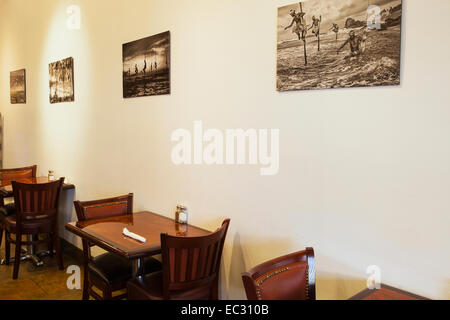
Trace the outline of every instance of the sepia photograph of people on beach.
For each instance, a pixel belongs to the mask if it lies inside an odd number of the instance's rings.
[[[129,98],[170,94],[171,87],[170,80],[170,32],[168,31],[163,33],[132,42],[123,45],[123,98]]]
[[[11,104],[25,104],[26,102],[26,73],[25,69],[21,69],[16,71],[10,72],[10,98]]]
[[[402,2],[402,0],[309,0],[278,8],[277,76],[277,90],[282,91],[377,86],[400,85],[400,79]]]
[[[51,104],[67,102],[74,102],[74,72],[73,68],[74,64],[72,57],[52,63],[49,64],[49,74],[50,78],[49,82],[50,88],[50,102]]]

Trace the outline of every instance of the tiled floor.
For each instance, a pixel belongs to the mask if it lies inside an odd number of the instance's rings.
[[[81,263],[75,260],[75,256],[71,251],[66,249],[63,256],[65,269],[64,271],[58,270],[55,257],[48,257],[43,259],[44,263],[43,267],[37,267],[30,261],[21,262],[19,272],[19,276],[18,280],[12,280],[12,274],[13,266],[0,266],[0,300],[80,300],[82,296],[82,290],[69,290],[67,287],[67,280],[70,275],[66,273],[67,267],[71,265],[77,265],[81,267]],[[4,243],[2,243],[0,254],[1,259],[5,257],[4,250]],[[14,246],[11,251],[14,256]]]

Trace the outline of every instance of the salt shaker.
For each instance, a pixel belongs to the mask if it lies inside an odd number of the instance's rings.
[[[187,224],[188,222],[188,216],[187,207],[180,205],[178,205],[177,208],[175,215],[175,221],[178,223],[183,224]]]
[[[48,175],[48,180],[51,181],[55,181],[55,177],[54,172],[55,171],[49,170]]]

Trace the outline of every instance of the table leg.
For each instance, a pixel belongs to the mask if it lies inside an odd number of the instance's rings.
[[[28,245],[27,248],[27,260],[31,260],[36,266],[43,266],[44,263],[43,262],[35,253],[35,246],[33,245]],[[37,236],[35,235],[28,235],[27,238],[28,241],[33,241],[35,240]]]
[[[27,255],[27,251],[23,249],[22,250],[20,260],[21,261],[23,261],[28,260]],[[6,259],[2,259],[0,263],[0,265],[6,265]],[[15,260],[14,256],[13,258],[10,258],[9,263],[9,264],[13,264]]]
[[[22,249],[22,253],[20,257],[21,262],[22,261],[32,261],[35,265],[39,267],[44,265],[43,261],[40,258],[40,256],[43,256],[48,253],[44,252],[43,254],[36,254],[35,251],[35,247],[32,245],[28,245],[26,250]],[[35,238],[35,236],[31,235],[27,235],[27,240],[32,242]],[[6,265],[6,260],[5,259],[1,260],[0,265]],[[11,258],[9,262],[10,264],[14,263],[15,259],[15,257]]]
[[[142,276],[145,274],[144,265],[144,258],[140,258],[132,261],[132,277],[135,278],[141,276]]]
[[[35,246],[33,245],[28,245],[27,251],[28,253],[27,258],[32,261],[38,267],[40,267],[44,265],[44,263],[36,254]],[[36,240],[37,236],[35,235],[27,235],[28,241],[32,241]]]

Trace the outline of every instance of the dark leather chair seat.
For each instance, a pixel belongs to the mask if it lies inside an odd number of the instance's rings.
[[[15,214],[15,207],[14,203],[11,203],[4,206],[0,207],[0,218],[5,217],[11,216]]]
[[[52,232],[52,223],[54,218],[50,217],[38,219],[33,219],[29,221],[25,220],[22,220],[22,233],[34,234],[43,233],[48,233]],[[16,218],[15,214],[11,216],[8,216],[4,218],[5,227],[9,232],[13,234],[17,232]]]
[[[93,260],[88,264],[88,268],[92,275],[97,277],[110,285],[111,285],[129,280],[132,276],[132,267],[130,262],[123,259],[116,255],[112,253],[105,253],[91,259]],[[162,269],[162,264],[157,260],[153,258],[149,257],[145,259],[145,271],[147,274],[159,271]]]
[[[128,300],[163,300],[163,283],[162,281],[163,273],[159,272],[142,277],[138,277],[127,282],[128,296]],[[203,286],[191,290],[171,293],[171,300],[206,300],[210,299],[210,286]]]

